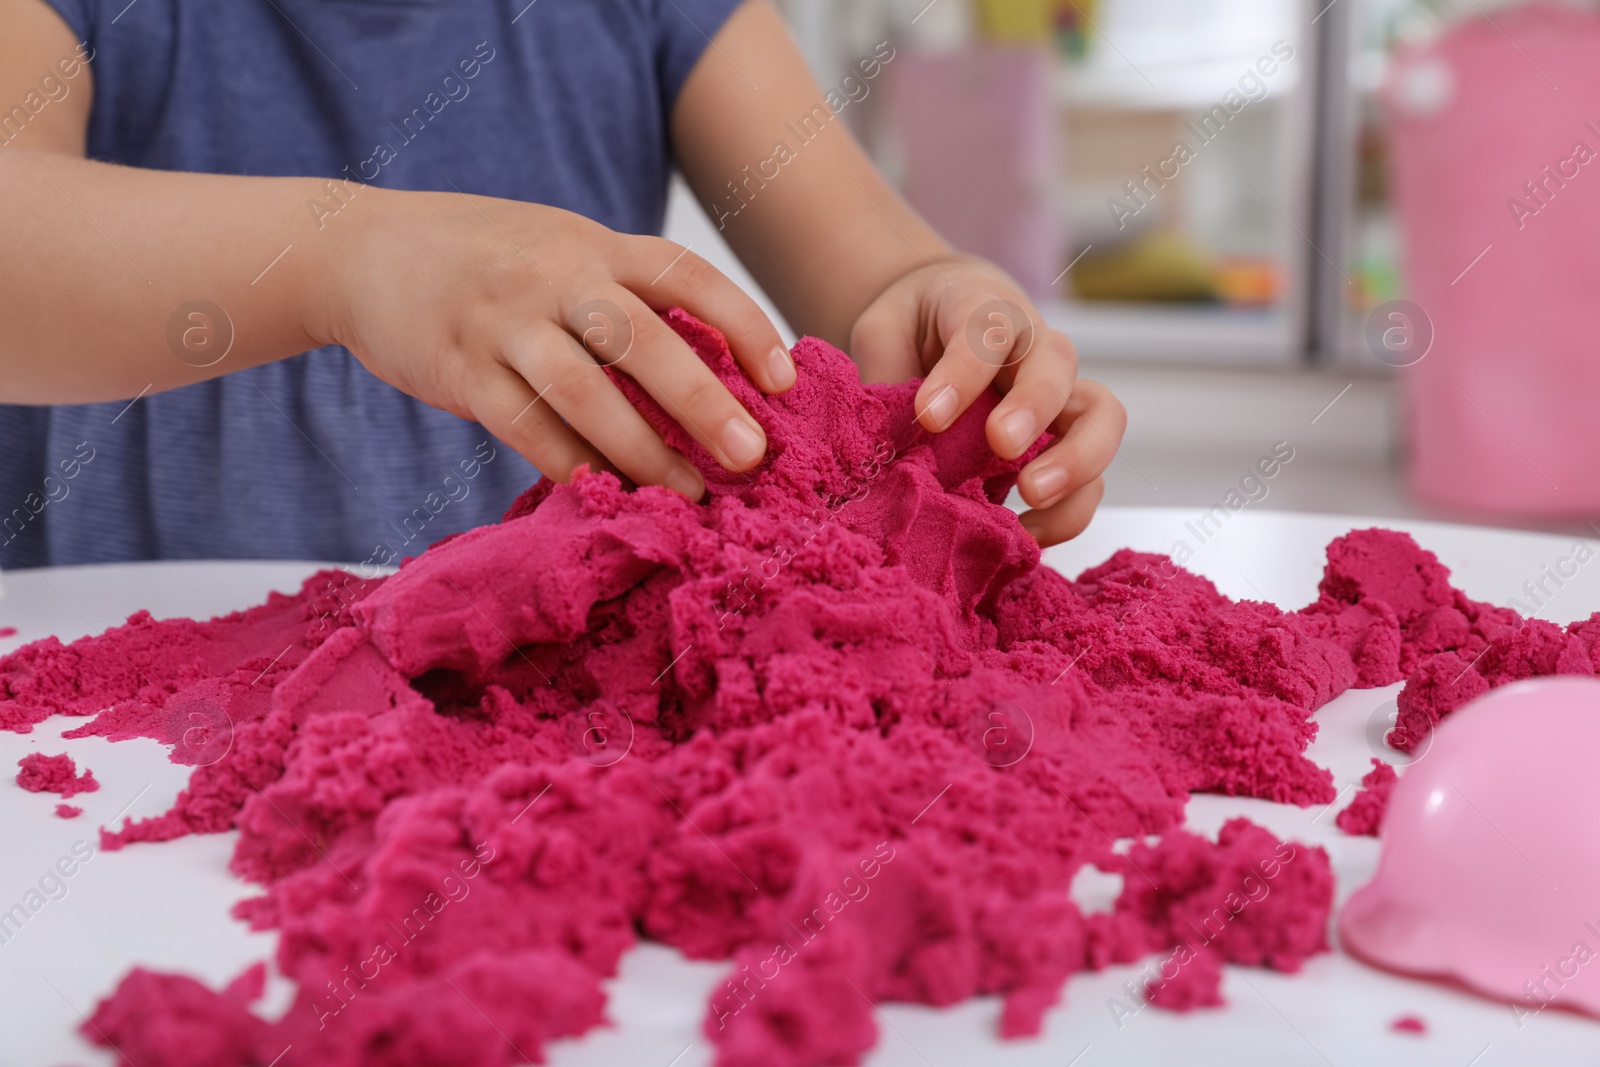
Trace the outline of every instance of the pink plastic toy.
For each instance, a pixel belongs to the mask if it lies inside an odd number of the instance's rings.
[[[1520,1016],[1557,1004],[1600,1016],[1600,773],[1600,679],[1546,676],[1496,689],[1460,710],[1441,726],[1427,755],[1408,769],[1395,787],[1381,828],[1382,850],[1377,876],[1351,896],[1340,917],[1341,938],[1350,953],[1383,968],[1417,975],[1452,978],[1492,997],[1513,1002]]]

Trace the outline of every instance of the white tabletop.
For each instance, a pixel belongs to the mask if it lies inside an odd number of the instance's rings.
[[[869,1067],[1068,1067],[1153,1063],[1314,1065],[1425,1064],[1443,1067],[1594,1063],[1600,1056],[1600,1022],[1549,1011],[1518,1025],[1508,1008],[1441,985],[1395,977],[1361,965],[1335,948],[1293,976],[1229,966],[1223,982],[1227,1008],[1178,1015],[1151,1008],[1117,1023],[1107,1003],[1139,969],[1127,966],[1072,977],[1040,1038],[1006,1043],[993,1038],[999,1002],[987,997],[944,1010],[886,1006]],[[191,973],[215,985],[271,954],[275,940],[228,918],[229,907],[252,890],[226,872],[234,833],[96,854],[0,953],[0,1067],[113,1063],[113,1057],[76,1037],[79,1020],[135,964]],[[1202,545],[1188,524],[1199,518],[1188,510],[1106,508],[1083,538],[1047,552],[1047,563],[1072,575],[1124,546],[1168,552],[1180,538],[1198,551],[1189,564],[1228,595],[1299,607],[1314,599],[1327,541],[1355,527],[1379,524],[1411,531],[1454,570],[1456,582],[1474,597],[1506,605],[1543,566],[1571,553],[1571,538],[1435,524],[1257,512],[1235,514]],[[25,736],[0,732],[0,912],[17,902],[76,841],[97,842],[96,828],[121,813],[149,817],[167,809],[188,777],[154,741],[59,740],[59,735],[85,720],[55,718]],[[0,627],[17,627],[18,635],[0,639],[0,653],[50,633],[67,640],[117,624],[132,611],[204,617],[253,605],[273,589],[292,591],[315,565],[290,563],[175,563],[66,568],[8,574],[0,609]],[[714,1055],[699,1031],[707,1000],[725,965],[689,962],[662,946],[643,945],[627,955],[609,991],[612,1026],[551,1047],[555,1067],[709,1065]],[[1244,814],[1282,836],[1325,846],[1333,860],[1340,902],[1374,870],[1379,843],[1342,834],[1332,824],[1372,755],[1369,724],[1394,699],[1398,687],[1348,692],[1315,714],[1322,731],[1309,756],[1332,771],[1342,795],[1333,809],[1300,809],[1255,800],[1196,795],[1188,807],[1189,828],[1212,835],[1229,817]],[[101,791],[72,798],[86,813],[70,822],[52,815],[57,796],[22,792],[10,772],[21,755],[67,750],[102,782]],[[1561,623],[1600,610],[1599,564],[1566,582],[1541,615]],[[1108,905],[1118,880],[1081,877],[1074,894],[1087,907]],[[1394,1033],[1388,1025],[1402,1015],[1419,1015],[1429,1027],[1424,1036]],[[274,979],[264,1009],[281,1010],[288,1005],[288,983]]]

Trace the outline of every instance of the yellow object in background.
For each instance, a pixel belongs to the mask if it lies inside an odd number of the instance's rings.
[[[1054,36],[1057,10],[1060,5],[1059,0],[976,0],[977,24],[984,38],[992,41],[1047,43]]]
[[[1085,254],[1070,274],[1075,294],[1082,299],[1173,302],[1214,301],[1218,296],[1213,264],[1187,237],[1172,231],[1153,231],[1115,249]]]

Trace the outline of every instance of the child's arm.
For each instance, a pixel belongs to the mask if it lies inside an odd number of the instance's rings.
[[[927,429],[942,430],[992,381],[1008,393],[986,424],[990,444],[1001,456],[1017,456],[1046,427],[1062,438],[1025,468],[1019,481],[1023,497],[1034,509],[1023,516],[1024,524],[1044,545],[1067,539],[1086,527],[1103,491],[1100,476],[1112,459],[1126,422],[1122,407],[1102,385],[1076,379],[1076,353],[1064,334],[1044,327],[1036,309],[1013,281],[989,263],[955,254],[881,178],[839,119],[834,117],[776,11],[763,0],[752,0],[735,13],[694,68],[672,115],[672,132],[680,164],[696,193],[721,223],[725,237],[797,330],[846,345],[869,380],[899,380],[927,374],[916,400]]]
[[[721,328],[754,381],[770,392],[788,388],[795,374],[777,332],[751,299],[697,256],[659,238],[623,235],[561,209],[448,192],[398,192],[351,184],[349,205],[319,228],[306,202],[329,195],[322,179],[275,179],[158,172],[85,161],[92,62],[66,78],[58,61],[78,55],[78,41],[42,0],[0,0],[0,109],[42,100],[41,79],[55,99],[4,130],[0,154],[0,403],[68,403],[121,399],[192,383],[332,343],[343,343],[378,377],[438,407],[480,422],[548,474],[564,480],[579,462],[616,468],[638,482],[672,485],[697,498],[704,483],[688,461],[665,445],[595,363],[596,354],[635,378],[731,469],[750,469],[764,454],[765,434],[696,356],[649,309],[680,305]],[[213,313],[175,315],[182,305],[202,299],[223,310],[226,322]],[[231,330],[233,346],[219,362],[208,364]]]

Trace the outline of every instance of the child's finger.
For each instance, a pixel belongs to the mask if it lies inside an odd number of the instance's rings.
[[[567,482],[576,466],[587,464],[593,469],[609,469],[609,464],[559,418],[528,381],[510,368],[498,363],[490,363],[482,381],[468,397],[471,417],[490,431],[494,436],[521,455],[543,473],[558,481]]]
[[[631,248],[616,270],[615,279],[651,307],[661,309],[678,306],[722,331],[736,360],[765,393],[785,392],[797,380],[793,361],[776,328],[752,298],[707,261],[690,250],[662,238],[626,236]]]
[[[1103,479],[1096,478],[1063,500],[1048,508],[1028,511],[1019,516],[1021,523],[1043,548],[1077,537],[1088,526],[1104,494]]]
[[[633,294],[619,288],[611,296],[632,321],[633,344],[626,356],[612,366],[634,379],[729,471],[749,471],[763,459],[767,442],[764,430],[688,345]]]
[[[895,293],[876,301],[858,318],[852,329],[849,341],[851,356],[860,369],[863,382],[900,382],[921,376],[928,370],[922,363],[915,336],[917,318],[915,298]]]
[[[505,356],[516,371],[538,388],[539,403],[533,406],[561,416],[586,442],[601,453],[615,469],[637,484],[663,485],[697,501],[704,492],[704,481],[690,462],[667,445],[607,377],[593,354],[572,336],[552,327],[529,336],[527,341],[509,346]],[[615,336],[594,342],[602,348],[618,340]]]
[[[1013,367],[1028,355],[1035,342],[1038,326],[1029,310],[1018,303],[978,291],[938,311],[940,334],[945,342],[945,350],[918,391],[915,402],[918,421],[932,433],[946,429],[996,377],[1002,370]]]
[[[986,428],[988,441],[996,454],[1006,458],[1013,458],[1023,453],[1047,427],[1051,426],[1066,407],[1073,391],[1077,368],[1076,351],[1065,334],[1052,329],[1041,329],[1026,359],[1016,367],[1014,377],[1005,396],[988,418]]]
[[[1063,410],[1050,427],[1060,438],[1021,471],[1018,486],[1024,500],[1033,508],[1047,510],[1100,477],[1114,457],[1126,425],[1126,412],[1110,391],[1098,383],[1081,379],[1076,382]]]

